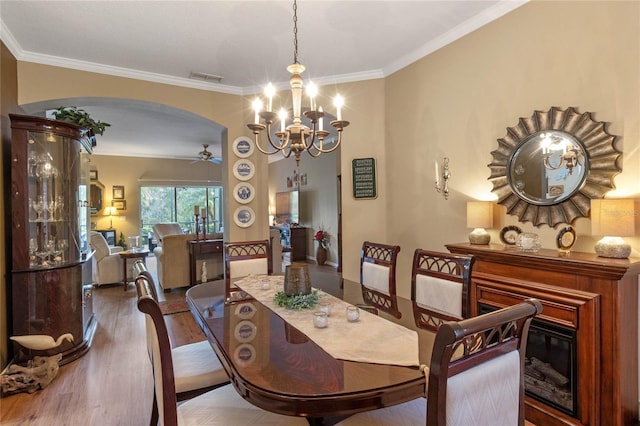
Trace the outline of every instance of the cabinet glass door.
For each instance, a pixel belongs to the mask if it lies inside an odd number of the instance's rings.
[[[77,140],[50,132],[40,132],[28,131],[27,136],[27,169],[28,188],[27,200],[29,268],[34,269],[55,267],[78,261],[86,250],[86,236],[82,240],[80,229],[83,221],[76,219],[75,210],[86,201],[86,190],[82,193],[81,177],[81,145]],[[84,225],[86,234],[86,221]]]

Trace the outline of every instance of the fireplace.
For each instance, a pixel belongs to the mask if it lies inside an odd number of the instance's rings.
[[[531,324],[528,335],[525,358],[525,391],[526,395],[553,407],[573,417],[577,417],[577,404],[578,398],[576,350],[576,330],[538,319],[534,319]],[[497,309],[481,303],[478,311],[483,314]]]

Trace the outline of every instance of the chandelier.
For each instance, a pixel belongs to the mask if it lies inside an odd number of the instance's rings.
[[[265,90],[266,106],[259,97],[254,100],[253,107],[255,114],[254,123],[246,125],[255,134],[255,143],[260,152],[269,155],[279,152],[286,158],[294,154],[298,166],[301,152],[307,151],[312,157],[318,157],[323,153],[330,153],[339,147],[341,142],[342,130],[349,125],[348,121],[342,120],[341,111],[344,100],[340,95],[336,95],[333,102],[336,109],[336,119],[329,123],[338,131],[338,137],[333,146],[326,148],[324,140],[331,133],[324,129],[324,118],[325,114],[321,106],[316,108],[317,87],[313,83],[309,83],[307,87],[307,93],[310,103],[310,108],[302,113],[302,96],[303,80],[301,76],[306,67],[298,62],[297,15],[297,1],[293,1],[294,63],[287,67],[287,71],[293,75],[289,78],[292,94],[293,115],[292,122],[287,125],[287,111],[282,107],[278,113],[273,111],[272,104],[275,88],[270,82]],[[259,136],[266,128],[268,141],[273,150],[263,148],[260,144]],[[280,130],[273,133],[277,138],[275,143],[271,135],[271,127],[277,117],[280,122]],[[301,114],[311,121],[311,128],[302,123]]]

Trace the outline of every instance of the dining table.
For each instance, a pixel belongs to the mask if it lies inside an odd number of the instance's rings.
[[[338,293],[331,295],[322,291],[322,282],[314,282],[314,290],[321,300],[330,301],[333,308],[325,328],[314,327],[313,316],[318,307],[297,310],[278,307],[274,302],[275,294],[282,291],[283,277],[264,275],[231,280],[242,290],[226,296],[224,280],[208,282],[194,286],[186,292],[186,300],[192,314],[220,360],[237,392],[246,400],[263,409],[280,414],[306,417],[310,424],[333,424],[328,419],[340,419],[356,413],[394,405],[426,396],[427,370],[435,334],[415,328],[411,300],[398,296],[398,306],[402,313],[400,319],[381,311],[376,315],[362,308],[363,300],[360,284],[345,279]],[[361,306],[358,321],[347,321],[345,306]]]

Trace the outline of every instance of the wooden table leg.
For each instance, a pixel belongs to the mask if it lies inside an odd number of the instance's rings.
[[[125,257],[123,257],[123,273],[124,271],[123,280],[123,290],[126,292],[128,284],[127,275],[127,258]]]

